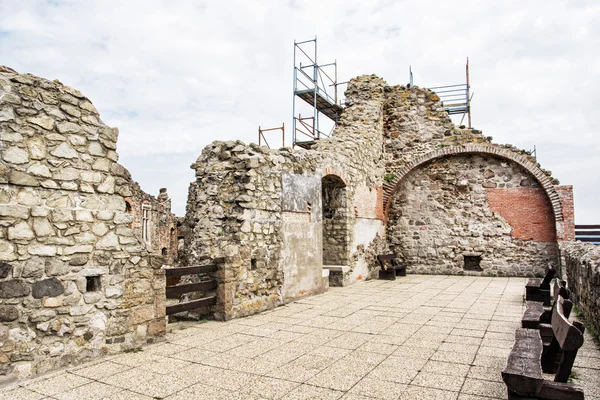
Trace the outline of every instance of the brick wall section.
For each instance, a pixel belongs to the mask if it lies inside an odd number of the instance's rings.
[[[562,235],[559,234],[558,239],[560,241],[575,241],[575,226],[574,209],[573,186],[571,185],[555,186],[561,203],[563,212],[562,231]]]
[[[528,188],[521,187],[517,188],[488,189],[486,199],[488,200],[491,210],[500,214],[510,225],[513,229],[512,236],[517,239],[527,240],[531,240],[539,242],[552,242],[556,240],[556,228],[552,208],[543,189],[539,188]]]

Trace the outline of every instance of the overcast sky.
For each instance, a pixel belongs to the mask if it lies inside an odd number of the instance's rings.
[[[168,1],[132,0],[64,1],[0,0],[0,62],[17,70],[60,81],[79,90],[92,100],[105,123],[120,129],[118,148],[121,163],[126,166],[145,191],[157,195],[159,187],[167,187],[176,213],[183,217],[189,182],[195,177],[189,166],[212,140],[257,141],[257,127],[291,126],[292,106],[293,42],[318,37],[320,62],[337,60],[340,81],[362,74],[376,74],[392,85],[408,83],[408,65],[412,65],[416,85],[427,87],[464,82],[464,60],[469,57],[473,97],[472,110],[473,126],[498,143],[510,143],[525,149],[537,148],[538,161],[564,184],[574,184],[577,223],[600,223],[600,173],[600,92],[600,2],[596,0],[410,1],[321,0],[313,1]]]

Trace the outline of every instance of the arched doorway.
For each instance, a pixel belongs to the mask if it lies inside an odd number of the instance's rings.
[[[322,179],[323,247],[323,266],[334,265],[339,266],[348,264],[349,245],[348,214],[346,185],[342,179],[335,175],[326,175]]]

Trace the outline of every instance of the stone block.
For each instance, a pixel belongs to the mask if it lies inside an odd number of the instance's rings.
[[[56,157],[69,159],[73,159],[78,158],[78,154],[76,150],[67,143],[63,142],[53,150],[49,153],[52,155]]]
[[[130,325],[137,325],[154,319],[155,314],[154,313],[154,305],[144,305],[135,308],[130,311],[130,315],[129,320]]]
[[[25,186],[31,186],[35,187],[40,185],[38,180],[33,175],[12,169],[9,175],[9,183],[16,185]]]
[[[23,281],[14,279],[16,280],[0,281],[0,298],[14,298],[23,297],[29,295],[30,291],[30,285]]]
[[[17,307],[16,306],[8,305],[0,305],[0,322],[10,322],[18,319],[19,315],[19,312]]]
[[[10,217],[20,219],[28,219],[30,212],[30,208],[16,205],[1,204],[0,207],[0,217]]]
[[[27,222],[19,222],[13,226],[8,228],[8,236],[9,240],[32,240],[35,236],[32,230]]]
[[[5,262],[0,262],[0,279],[3,279],[9,276],[12,272],[12,266],[9,264]]]
[[[64,292],[64,287],[62,283],[55,277],[35,282],[32,286],[32,296],[37,299],[45,297],[56,297]]]

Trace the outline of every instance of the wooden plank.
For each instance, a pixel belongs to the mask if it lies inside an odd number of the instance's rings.
[[[217,270],[217,265],[211,264],[213,265],[196,266],[186,267],[170,268],[166,268],[165,273],[166,277],[180,276],[198,274],[213,272]]]
[[[506,385],[509,392],[524,396],[534,396],[541,388],[543,383],[543,379],[540,362],[542,350],[542,341],[538,330],[518,328],[515,333],[515,343],[508,359],[506,368],[502,372],[502,377]]]
[[[207,280],[207,281],[171,286],[167,286],[166,291],[166,297],[181,295],[186,293],[197,292],[203,292],[215,289],[217,286],[217,282],[214,280]]]
[[[576,223],[575,228],[576,229],[600,229],[600,225],[577,225]]]
[[[559,296],[553,311],[552,320],[552,326],[554,334],[563,351],[571,351],[579,349],[583,344],[584,339],[582,332],[569,322],[565,315],[565,308],[570,312],[572,306],[572,302]]]
[[[168,306],[166,308],[166,314],[169,315],[185,311],[189,311],[195,309],[206,307],[216,304],[216,296],[206,297],[201,299],[195,300],[190,301]]]
[[[521,327],[531,329],[538,329],[541,318],[545,311],[542,302],[531,301],[527,301],[526,305],[526,309],[523,315]]]
[[[583,389],[577,386],[571,384],[565,383],[561,383],[549,381],[544,381],[541,389],[538,395],[541,398],[551,400],[584,400],[584,394]]]
[[[550,290],[550,283],[556,273],[556,269],[550,266],[543,280],[540,284],[540,289],[545,290]]]

